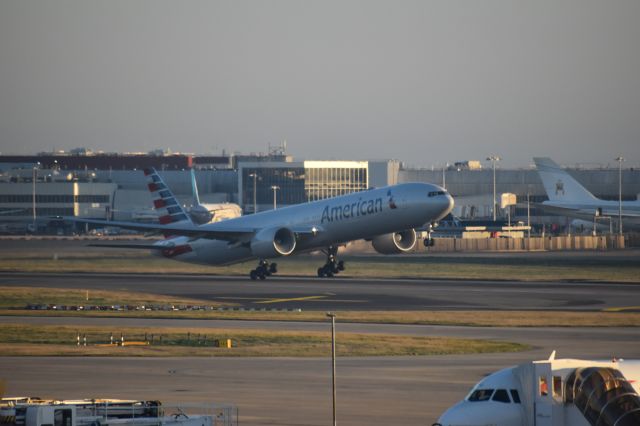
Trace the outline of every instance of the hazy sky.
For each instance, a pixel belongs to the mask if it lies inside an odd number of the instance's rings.
[[[563,163],[590,162],[607,163],[621,153],[631,163],[640,163],[640,1],[535,0],[527,1],[373,1],[172,1],[152,0],[66,1],[0,0],[0,151],[6,154],[83,147],[108,151],[146,151],[157,148],[196,153],[259,152],[286,139],[290,155],[312,159],[399,159],[413,165],[427,166],[467,159],[483,159],[493,152],[503,156],[505,165],[526,166],[533,156],[548,155]]]

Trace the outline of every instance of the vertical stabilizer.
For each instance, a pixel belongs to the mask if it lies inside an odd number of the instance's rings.
[[[546,158],[534,158],[538,173],[550,201],[557,202],[566,202],[573,203],[590,202],[597,199],[574,178],[551,159]]]
[[[199,199],[199,195],[196,181],[195,172],[193,168],[191,168],[191,181],[192,189],[193,201],[192,206],[197,206],[201,204]]]
[[[160,212],[159,222],[162,224],[167,224],[185,221],[192,222],[171,191],[154,168],[144,169],[145,176],[149,179],[148,188],[152,195],[155,209]]]

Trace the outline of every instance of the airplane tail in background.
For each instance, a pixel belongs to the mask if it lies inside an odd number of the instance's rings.
[[[193,168],[191,168],[191,180],[193,199],[193,206],[197,206],[201,204],[200,202],[198,190],[196,181],[195,172]]]
[[[534,158],[538,173],[550,201],[555,202],[566,202],[577,203],[598,200],[565,170],[548,157],[543,158]]]
[[[193,223],[169,188],[164,182],[154,168],[149,168],[144,170],[145,176],[149,179],[148,188],[152,195],[155,209],[161,213],[159,220],[160,224],[170,224],[187,221],[189,223]]]

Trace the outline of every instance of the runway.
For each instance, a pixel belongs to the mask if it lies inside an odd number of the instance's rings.
[[[228,402],[239,406],[240,424],[261,425],[319,426],[331,423],[330,357],[324,358],[148,358],[0,357],[0,377],[6,380],[9,394],[64,398],[110,397],[155,399],[183,402]],[[638,285],[590,283],[527,283],[503,281],[383,280],[281,278],[253,282],[243,278],[181,275],[81,274],[38,274],[0,273],[0,286],[10,286],[118,290],[144,292],[235,303],[246,308],[300,308],[306,310],[542,309],[563,310],[597,310],[638,304]],[[558,350],[558,357],[605,359],[615,356],[631,359],[640,359],[637,328],[506,328],[368,324],[342,324],[338,319],[337,332],[380,333],[400,335],[443,336],[513,341],[532,345],[531,351],[516,353],[418,357],[339,358],[337,364],[337,414],[340,425],[385,424],[423,425],[433,423],[442,411],[466,395],[472,385],[490,372],[519,363],[548,357],[552,350]],[[105,318],[36,317],[0,317],[0,324],[98,325],[118,327],[202,327],[234,329],[260,328],[264,329],[326,331],[329,339],[328,323]]]
[[[131,291],[193,298],[207,301],[233,303],[246,308],[297,308],[305,310],[545,310],[587,310],[592,311],[638,305],[639,284],[577,282],[535,282],[499,281],[392,279],[329,279],[282,277],[272,277],[265,281],[251,281],[244,277],[229,277],[189,275],[109,274],[46,274],[0,273],[0,285],[6,286],[116,290]]]

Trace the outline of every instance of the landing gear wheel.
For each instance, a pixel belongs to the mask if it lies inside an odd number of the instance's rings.
[[[345,270],[345,266],[344,261],[338,261],[336,257],[338,251],[337,247],[329,246],[324,252],[327,256],[327,260],[325,264],[317,270],[318,277],[332,277],[340,272]]]
[[[257,267],[250,272],[250,277],[253,281],[257,279],[264,280],[277,272],[277,264],[275,263],[270,264],[267,260],[261,259]]]

